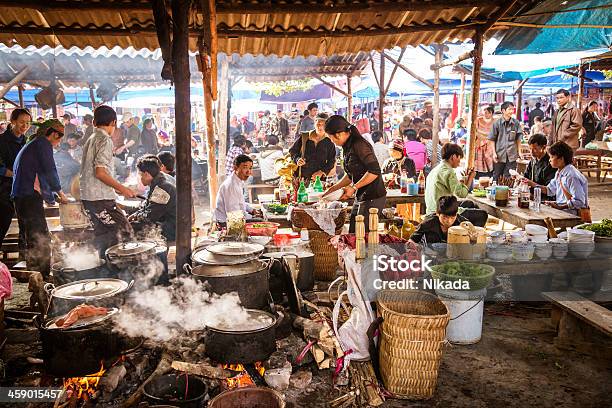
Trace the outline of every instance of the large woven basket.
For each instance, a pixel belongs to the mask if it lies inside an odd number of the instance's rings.
[[[384,319],[381,328],[381,338],[379,351],[380,369],[385,388],[398,398],[411,399],[427,399],[433,396],[437,382],[438,371],[442,355],[442,348],[445,342],[446,330],[450,315],[445,305],[434,295],[426,292],[413,290],[383,290],[378,293],[377,300],[378,315]]]
[[[314,255],[314,275],[316,280],[327,281],[335,280],[338,267],[338,254],[336,248],[330,244],[329,239],[332,237],[323,231],[313,230],[309,230],[310,248]]]
[[[291,213],[291,220],[294,231],[299,231],[303,228],[310,230],[322,231],[322,228],[313,220],[311,216],[307,214],[305,210],[300,208],[294,208]],[[340,234],[344,225],[346,221],[348,211],[345,207],[338,215],[335,220],[335,233]]]

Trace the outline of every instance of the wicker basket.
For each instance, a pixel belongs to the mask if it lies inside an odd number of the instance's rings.
[[[413,399],[427,399],[433,396],[437,382],[438,371],[442,355],[442,348],[445,342],[446,329],[450,315],[445,305],[434,295],[426,292],[413,290],[382,290],[377,295],[377,308],[379,316],[383,317],[379,354],[381,375],[386,389],[398,398]]]
[[[338,254],[336,248],[329,243],[331,236],[324,232],[316,230],[309,230],[310,247],[314,255],[314,275],[316,280],[327,281],[335,280],[338,267]]]
[[[309,230],[322,231],[322,228],[313,220],[311,216],[307,214],[305,210],[300,208],[294,208],[291,213],[291,220],[294,231],[300,231],[303,227]],[[335,221],[336,226],[335,231],[336,234],[340,234],[345,223],[347,217],[348,211],[345,207],[339,214]]]

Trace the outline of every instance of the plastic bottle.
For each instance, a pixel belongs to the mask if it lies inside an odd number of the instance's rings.
[[[279,183],[279,201],[283,204],[288,204],[289,202],[289,192],[286,187],[284,182],[281,180]]]
[[[519,208],[523,208],[528,209],[529,207],[530,196],[529,187],[526,180],[524,179],[523,179],[520,186],[519,190],[518,199],[518,204]]]
[[[297,199],[298,203],[304,203],[308,202],[308,193],[305,186],[303,179],[300,183],[297,195]]]
[[[541,201],[541,188],[536,186],[533,191],[533,206],[535,211],[538,212],[540,211]]]
[[[407,194],[408,192],[408,178],[405,170],[402,170],[401,172],[400,181],[400,185],[401,193],[403,194]]]
[[[316,192],[323,192],[324,190],[323,185],[321,181],[320,176],[316,176],[316,178],[313,187],[313,191]]]
[[[426,181],[423,170],[422,169],[419,173],[418,179],[419,189],[419,195],[423,195],[425,191],[425,183]]]

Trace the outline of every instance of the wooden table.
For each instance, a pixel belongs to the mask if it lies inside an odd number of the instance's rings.
[[[562,228],[569,228],[578,225],[582,223],[580,217],[568,213],[542,204],[539,213],[531,209],[526,209],[518,208],[515,196],[511,198],[507,207],[497,207],[494,201],[490,201],[485,197],[475,197],[471,195],[468,197],[481,209],[493,216],[523,229],[528,224],[534,224],[546,226],[544,220],[547,216],[551,218],[555,227]]]
[[[590,176],[590,172],[593,171],[596,173],[597,179],[600,183],[604,181],[608,172],[612,172],[612,164],[610,159],[612,158],[612,142],[594,141],[590,143],[595,145],[599,148],[595,149],[587,149],[581,148],[576,151],[575,156],[577,167],[580,171],[586,173]]]
[[[398,204],[421,204],[421,214],[425,214],[425,196],[423,195],[410,196],[406,194],[402,194],[400,189],[393,189],[391,190],[387,190],[387,194],[386,207],[392,207]]]
[[[263,214],[264,220],[271,222],[279,223],[280,225],[279,229],[280,228],[288,228],[292,226],[291,221],[287,219],[287,214],[280,215],[269,212],[264,208],[262,206],[261,209]]]

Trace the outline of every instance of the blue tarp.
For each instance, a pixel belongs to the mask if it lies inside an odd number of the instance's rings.
[[[559,28],[510,27],[497,47],[494,53],[499,55],[578,51],[601,48],[610,48],[612,44],[612,28],[593,28],[587,26],[612,27],[612,11],[609,0],[571,0],[562,2],[558,0],[547,0],[528,12],[533,16],[518,17],[512,22],[535,24],[549,26],[563,26]],[[559,13],[553,12],[563,10]],[[570,12],[566,10],[577,10]]]

